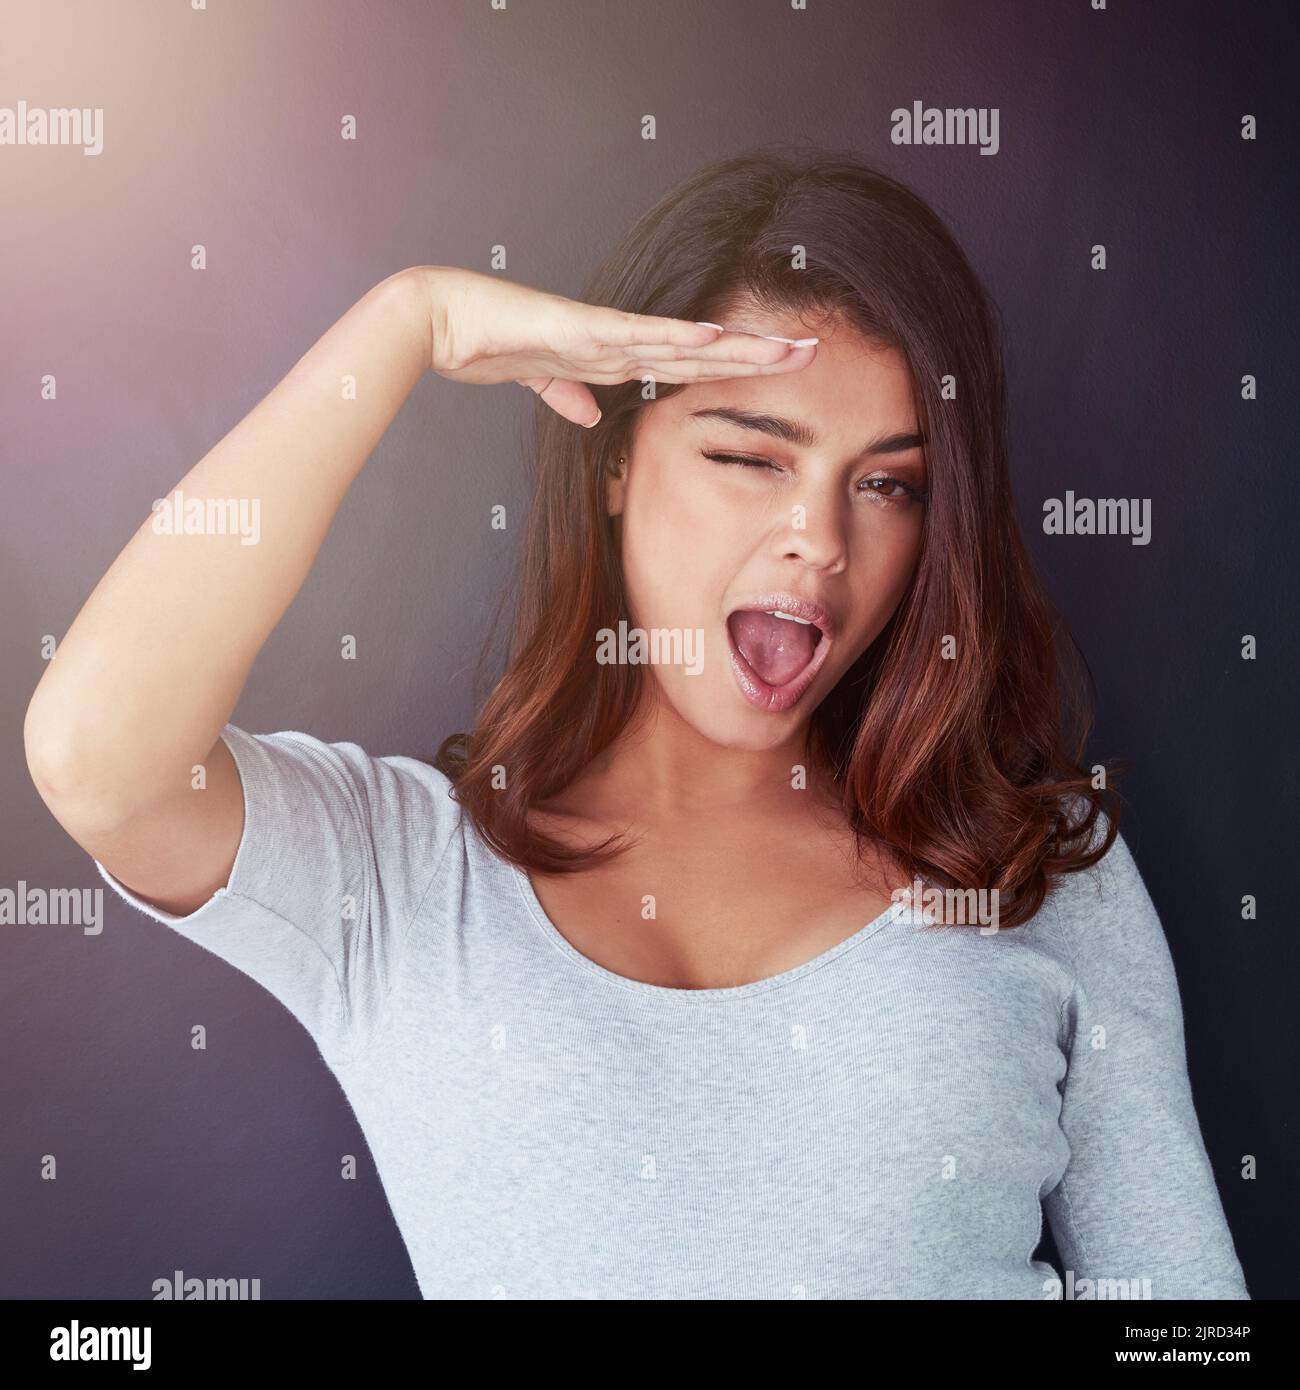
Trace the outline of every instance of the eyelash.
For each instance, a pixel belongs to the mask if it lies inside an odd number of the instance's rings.
[[[928,501],[928,492],[917,488],[899,477],[887,476],[869,479],[870,482],[892,483],[903,489],[904,496],[887,496],[874,487],[859,489],[865,493],[874,494],[887,504]],[[767,460],[751,458],[727,453],[702,451],[702,456],[711,461],[726,465],[776,469],[776,465]]]

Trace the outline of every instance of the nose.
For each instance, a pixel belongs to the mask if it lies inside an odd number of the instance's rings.
[[[848,524],[843,509],[835,500],[810,492],[793,504],[788,524],[778,540],[784,548],[783,558],[796,559],[812,569],[833,573],[842,571],[847,563]]]

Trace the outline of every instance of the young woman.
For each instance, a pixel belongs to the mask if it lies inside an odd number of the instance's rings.
[[[1172,957],[1097,770],[1081,768],[1086,702],[1059,683],[1056,627],[1019,537],[1007,467],[1004,380],[993,312],[973,271],[938,218],[907,189],[845,157],[761,152],[706,168],[645,215],[576,302],[448,265],[412,267],[369,291],[177,486],[187,499],[259,499],[260,544],[225,533],[161,534],[146,520],[84,606],[33,696],[26,725],[29,765],[48,806],[123,898],[260,981],[309,1029],[359,1117],[425,1297],[830,1298],[1248,1297],[1193,1107]],[[343,495],[425,370],[459,383],[525,383],[539,394],[534,486],[509,664],[468,736],[446,739],[433,765],[289,732],[253,735],[228,722],[255,656],[302,584]],[[1044,1208],[1065,1265],[1065,1290],[1036,1252]]]

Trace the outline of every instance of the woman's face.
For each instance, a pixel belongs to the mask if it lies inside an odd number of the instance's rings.
[[[926,472],[909,375],[900,353],[867,342],[841,320],[818,327],[753,309],[723,316],[726,328],[790,337],[821,336],[812,364],[793,373],[693,384],[640,410],[622,478],[609,481],[609,514],[621,516],[621,557],[631,621],[627,645],[607,646],[604,659],[649,660],[656,691],[696,731],[719,745],[754,751],[775,748],[800,735],[817,705],[884,627],[910,582],[921,546]],[[639,658],[632,642],[637,628],[646,635]]]

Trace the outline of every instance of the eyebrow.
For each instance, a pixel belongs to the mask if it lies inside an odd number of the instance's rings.
[[[818,434],[806,423],[769,415],[748,412],[726,407],[708,407],[690,412],[688,418],[720,419],[743,429],[764,433],[800,447],[813,448],[818,442]],[[928,442],[923,434],[913,432],[901,432],[877,438],[861,450],[861,456],[874,456],[898,453],[921,447]]]

